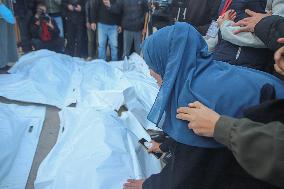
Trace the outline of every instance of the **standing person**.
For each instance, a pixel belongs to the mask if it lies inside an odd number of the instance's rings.
[[[111,3],[110,0],[104,0],[104,4],[108,7],[111,12],[119,14],[122,14],[122,20],[123,36],[124,56],[129,56],[131,52],[132,44],[134,44],[134,49],[136,53],[140,54],[141,49],[142,35],[146,34],[146,30],[144,27],[145,18],[146,18],[148,10],[148,5],[146,0],[119,0],[115,3]]]
[[[218,16],[218,12],[221,2],[221,0],[173,0],[172,11],[171,9],[172,17],[173,17],[175,21],[191,23],[204,37],[210,25],[212,20],[217,20]]]
[[[87,32],[88,42],[88,56],[87,61],[88,61],[92,60],[95,56],[95,45],[96,47],[95,41],[96,37],[95,33],[96,29],[96,24],[91,24],[91,12],[94,11],[95,4],[95,0],[87,0],[85,7],[86,23]]]
[[[82,43],[82,29],[84,26],[84,14],[83,12],[85,8],[84,6],[85,4],[84,0],[62,0],[62,4],[65,10],[66,22],[67,22],[66,33],[67,44],[66,49],[66,53],[70,55],[71,56],[80,56]]]
[[[64,40],[60,35],[60,31],[55,20],[47,14],[47,6],[42,3],[37,4],[37,8],[35,16],[32,18],[31,23],[31,28],[30,28],[32,36],[32,43],[35,49],[35,50],[46,49],[57,52],[58,53],[63,53],[64,45]]]
[[[0,68],[4,68],[8,63],[12,63],[17,61],[18,59],[17,47],[16,40],[16,36],[14,28],[14,25],[10,23],[15,23],[14,19],[12,16],[12,1],[10,0],[0,0]],[[11,19],[6,19],[9,18]]]
[[[110,47],[111,53],[111,60],[114,61],[118,60],[118,35],[121,31],[120,22],[121,24],[121,19],[119,14],[115,14],[113,13],[104,5],[103,0],[97,0],[97,2],[93,11],[92,10],[93,14],[91,16],[91,22],[92,28],[97,22],[98,42],[98,58],[106,60],[106,50],[107,40],[108,42]],[[115,0],[112,0],[112,3],[115,3]]]
[[[48,12],[47,12],[51,17],[52,18],[55,20],[60,31],[60,37],[63,37],[64,35],[63,23],[61,7],[61,0],[44,0],[45,3],[47,7]]]
[[[33,13],[35,10],[36,3],[35,0],[15,0],[14,3],[14,10],[17,21],[19,27],[20,33],[20,46],[21,46],[24,53],[27,53],[31,51],[32,49],[30,41],[31,41],[31,35],[29,31],[29,27],[31,18],[33,15]]]

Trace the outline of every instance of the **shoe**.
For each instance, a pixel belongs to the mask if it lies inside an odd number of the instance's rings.
[[[91,61],[92,59],[92,57],[89,57],[85,60],[87,61]]]

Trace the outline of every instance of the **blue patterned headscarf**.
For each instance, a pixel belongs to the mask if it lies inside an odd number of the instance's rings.
[[[154,104],[148,116],[149,120],[158,125],[164,113],[165,115],[165,121],[162,128],[167,134],[177,141],[181,143],[193,146],[213,148],[222,146],[213,139],[197,136],[187,126],[187,122],[176,119],[176,114],[177,108],[185,106],[194,101],[199,101],[221,114],[236,117],[242,117],[242,110],[248,107],[259,103],[261,87],[268,83],[275,87],[277,98],[284,98],[284,83],[271,75],[251,69],[229,65],[229,64],[212,60],[211,54],[208,51],[207,45],[200,34],[191,25],[184,23],[176,23],[175,25],[163,28],[155,33],[146,40],[143,45],[143,56],[150,69],[161,75],[163,82]]]

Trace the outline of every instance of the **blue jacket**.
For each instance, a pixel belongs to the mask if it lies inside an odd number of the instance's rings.
[[[231,64],[236,65],[248,67],[267,72],[272,72],[274,66],[271,64],[271,60],[273,57],[273,52],[267,49],[259,49],[248,47],[240,47],[222,39],[221,35],[219,35],[219,41],[216,47],[214,52],[213,57],[216,60],[227,62]],[[267,0],[233,0],[233,1],[229,8],[234,10],[237,12],[237,16],[236,21],[238,21],[246,17],[245,9],[249,9],[259,13],[264,13],[265,11]],[[224,9],[223,8],[224,3],[220,5],[220,10]]]

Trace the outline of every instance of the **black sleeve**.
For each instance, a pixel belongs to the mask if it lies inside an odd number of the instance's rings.
[[[260,38],[265,44],[268,48],[274,51],[275,51],[281,47],[282,45],[277,42],[277,39],[284,37],[284,17],[278,16],[270,16],[264,18],[257,24],[255,28],[255,32],[256,36]]]
[[[165,152],[169,152],[170,148],[174,142],[175,141],[171,138],[169,138],[165,139],[165,140],[160,146],[161,151]]]
[[[92,0],[87,0],[85,4],[85,13],[86,23],[90,23],[90,1]]]
[[[211,0],[209,3],[208,7],[211,7],[209,14],[210,15],[209,18],[211,18],[213,20],[217,20],[219,15],[219,9],[221,2],[221,0]],[[198,26],[195,28],[203,35],[205,35],[207,32],[211,24],[212,23],[209,23],[204,25]]]
[[[97,23],[97,14],[99,10],[99,1],[97,0],[89,0],[90,4],[89,12],[90,10],[89,17],[90,23]]]

